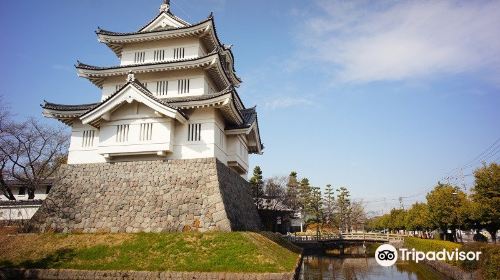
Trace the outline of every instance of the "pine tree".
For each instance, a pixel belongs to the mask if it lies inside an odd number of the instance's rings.
[[[333,226],[334,222],[335,202],[334,191],[332,187],[332,185],[328,184],[325,189],[324,198],[324,207],[326,223]]]
[[[347,188],[343,187],[339,188],[341,189],[337,189],[337,210],[338,208],[337,222],[339,226],[339,232],[348,231],[350,227],[350,215],[351,207],[350,194]]]
[[[262,204],[262,198],[264,194],[264,188],[263,173],[260,167],[256,166],[253,171],[253,175],[250,180],[252,195],[255,205],[259,208],[261,208]]]
[[[288,177],[288,181],[286,187],[286,197],[285,202],[290,208],[294,210],[298,210],[300,208],[299,201],[299,185],[297,177],[297,172],[292,171]]]
[[[299,188],[299,200],[298,198],[299,207],[304,210],[306,210],[308,202],[310,198],[311,192],[311,187],[308,179],[307,178],[303,178],[300,183]]]
[[[316,230],[317,228],[317,235],[319,235],[320,231],[320,225],[321,225],[323,221],[323,217],[322,196],[320,188],[316,187],[310,187],[310,191],[306,204],[306,212],[312,216],[313,216],[317,225]]]

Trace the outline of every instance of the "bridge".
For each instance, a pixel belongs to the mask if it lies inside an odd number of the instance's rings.
[[[403,240],[405,236],[397,234],[371,233],[343,233],[339,234],[303,235],[288,235],[284,237],[295,244],[299,245],[303,244],[320,243],[330,243],[353,242],[398,242]]]

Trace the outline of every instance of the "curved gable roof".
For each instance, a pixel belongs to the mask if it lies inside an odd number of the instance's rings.
[[[133,80],[131,80],[117,91],[91,110],[88,111],[79,117],[83,124],[90,124],[99,128],[101,120],[107,118],[104,116],[117,107],[122,105],[125,102],[129,103],[133,101],[137,101],[146,105],[147,106],[164,115],[178,120],[183,123],[187,121],[187,117],[184,113],[170,105],[164,101],[157,98],[141,84]]]

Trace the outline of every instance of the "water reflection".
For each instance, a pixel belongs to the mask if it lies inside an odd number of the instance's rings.
[[[331,279],[343,279],[347,280],[356,279],[396,279],[421,280],[447,279],[447,278],[431,269],[421,264],[409,263],[398,263],[394,266],[390,267],[383,267],[378,265],[373,257],[369,258],[359,257],[361,258],[341,258],[333,256],[322,255],[320,256],[308,256],[304,257],[299,279],[303,280],[316,279],[330,280]]]

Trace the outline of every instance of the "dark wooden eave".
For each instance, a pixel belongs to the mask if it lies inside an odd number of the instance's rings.
[[[185,111],[190,109],[204,107],[219,106],[221,102],[216,100],[225,96],[231,99],[230,107],[226,106],[220,109],[233,117],[229,118],[229,125],[236,126],[243,125],[245,116],[241,113],[246,111],[241,102],[237,93],[234,88],[230,87],[220,92],[213,94],[206,94],[198,96],[192,96],[160,99],[155,96],[137,80],[124,85],[114,93],[101,102],[92,104],[70,105],[66,105],[47,102],[41,105],[44,110],[44,116],[54,118],[70,126],[76,119],[80,118],[94,110],[96,110],[122,91],[126,87],[131,84],[148,97],[156,102],[179,112],[184,118],[189,119]]]
[[[122,65],[103,67],[86,64],[79,61],[78,60],[75,66],[79,71],[79,75],[88,79],[97,86],[102,88],[105,78],[111,76],[126,76],[130,70],[137,74],[151,72],[169,71],[186,69],[201,68],[213,75],[216,73],[222,72],[223,78],[219,75],[215,74],[216,80],[219,86],[219,90],[226,88],[228,86],[238,86],[239,84],[236,76],[234,72],[228,71],[224,65],[220,49],[219,49],[205,56],[201,57],[186,59],[147,63]],[[217,65],[212,64],[213,59],[217,59]],[[222,71],[217,71],[218,67]]]

